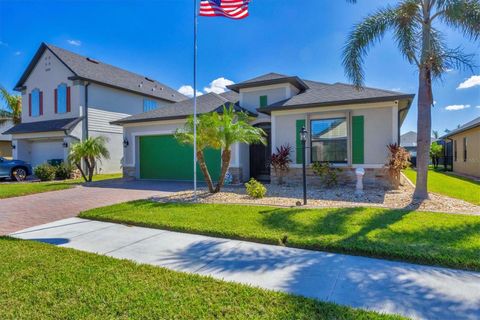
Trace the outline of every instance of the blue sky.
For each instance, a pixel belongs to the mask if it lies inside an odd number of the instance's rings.
[[[192,84],[193,0],[125,1],[48,1],[0,0],[0,84],[10,89],[18,79],[42,41],[62,47],[138,73],[147,75],[178,89],[182,86]],[[370,0],[353,5],[340,0],[253,0],[250,7],[250,17],[241,21],[234,21],[223,18],[199,18],[199,61],[198,78],[199,90],[209,89],[212,81],[222,77],[237,82],[272,71],[325,82],[346,82],[340,56],[345,39],[353,24],[377,8],[396,1]],[[473,73],[464,71],[452,71],[447,73],[442,80],[435,83],[434,90],[436,105],[433,111],[433,129],[442,131],[446,128],[454,128],[480,115],[480,69]],[[416,94],[417,86],[416,70],[402,59],[389,35],[381,44],[372,49],[366,60],[366,85]],[[447,31],[446,36],[452,46],[462,45],[466,51],[471,53],[480,52],[480,44],[464,39],[459,33]],[[416,100],[401,131],[416,130]],[[469,79],[470,88],[458,89],[459,85]],[[480,56],[476,56],[476,63],[480,66]]]

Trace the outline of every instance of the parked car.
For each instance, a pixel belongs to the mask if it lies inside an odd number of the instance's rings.
[[[26,179],[30,175],[32,175],[32,166],[28,163],[24,161],[20,160],[10,160],[0,157],[0,179],[9,178],[13,180],[22,181]]]

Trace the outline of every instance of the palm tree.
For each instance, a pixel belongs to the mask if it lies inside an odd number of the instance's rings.
[[[14,124],[18,124],[21,122],[21,118],[22,104],[20,95],[14,95],[9,93],[4,87],[0,86],[0,94],[2,98],[6,103],[7,110],[2,113],[0,109],[0,117],[12,118]],[[0,123],[5,121],[8,119],[0,119]]]
[[[257,128],[249,124],[249,118],[247,114],[243,112],[236,112],[231,103],[228,107],[224,105],[221,113],[214,112],[200,115],[197,121],[197,159],[209,189],[210,193],[218,193],[223,186],[231,158],[231,146],[236,143],[266,143],[265,133],[261,128]],[[222,157],[221,172],[216,186],[214,187],[203,153],[206,148],[222,149]],[[175,136],[180,143],[193,145],[193,117],[190,115],[184,128],[176,131]]]
[[[436,140],[440,137],[439,132],[438,130],[433,130],[432,132],[433,136]]]
[[[396,6],[387,6],[366,17],[363,21],[356,25],[349,36],[343,52],[343,64],[346,75],[359,89],[363,86],[365,77],[363,66],[364,59],[372,45],[379,42],[387,31],[391,30],[395,41],[400,51],[409,63],[417,67],[419,80],[418,96],[417,145],[417,177],[414,197],[418,199],[428,199],[427,180],[431,127],[431,109],[433,105],[432,79],[438,79],[448,69],[461,67],[472,69],[472,55],[465,55],[460,48],[448,48],[443,35],[437,27],[438,23],[442,23],[447,26],[460,31],[467,37],[475,41],[480,38],[480,0],[400,0]],[[357,0],[348,0],[356,4]]]
[[[222,157],[221,173],[216,187],[214,192],[219,192],[223,186],[225,178],[231,159],[231,148],[234,143],[243,143],[248,144],[259,143],[266,144],[265,132],[260,128],[252,126],[249,122],[250,118],[245,112],[236,112],[233,106],[234,105],[226,106],[224,104],[222,113],[212,113],[211,116],[214,130],[210,131],[213,135],[210,137],[214,144],[212,146],[222,150]]]
[[[83,178],[87,182],[91,182],[94,174],[97,163],[101,161],[102,158],[109,159],[110,155],[106,145],[108,141],[107,137],[101,136],[96,137],[90,137],[83,141],[73,144],[70,150],[69,161],[77,167],[81,173]],[[86,174],[82,167],[82,161],[85,161],[87,171]]]
[[[211,117],[207,114],[203,114],[197,117],[197,137],[196,142],[197,146],[196,153],[199,166],[203,174],[210,193],[214,192],[213,183],[204,156],[204,150],[210,147],[212,143],[210,138],[213,134],[210,132],[213,128],[213,124],[211,122]],[[194,119],[191,115],[187,120],[187,121],[183,129],[177,129],[175,133],[175,138],[181,143],[183,144],[194,145]]]

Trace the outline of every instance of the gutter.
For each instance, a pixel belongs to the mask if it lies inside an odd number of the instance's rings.
[[[84,96],[85,105],[84,108],[84,131],[83,135],[84,139],[85,140],[89,138],[88,123],[88,88],[90,84],[90,82],[86,82]]]

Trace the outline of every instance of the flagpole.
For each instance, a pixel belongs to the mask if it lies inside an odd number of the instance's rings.
[[[194,101],[193,105],[194,123],[194,144],[193,148],[194,152],[194,158],[193,156],[194,162],[193,166],[194,184],[194,201],[197,201],[197,141],[197,98],[197,88],[196,90],[197,84],[197,16],[198,18],[197,11],[197,0],[194,0],[194,60],[193,73],[194,77],[193,90]]]

